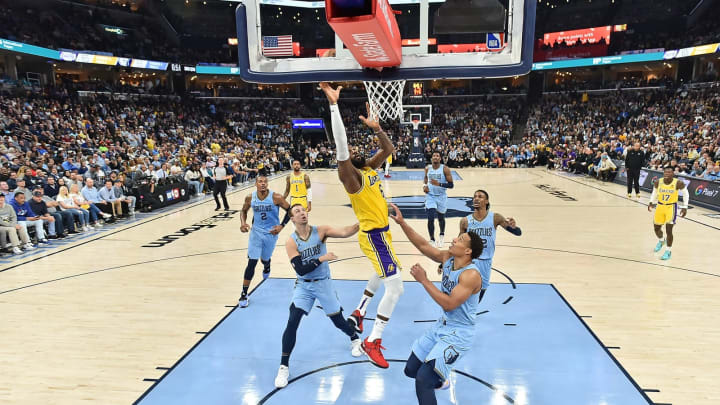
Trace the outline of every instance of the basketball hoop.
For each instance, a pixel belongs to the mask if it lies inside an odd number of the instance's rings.
[[[405,80],[395,80],[393,81],[364,81],[365,88],[368,95],[370,114],[378,120],[398,120],[402,118],[403,114],[403,109],[402,100],[405,84]]]
[[[410,121],[412,122],[412,126],[414,130],[418,130],[420,124],[420,120],[416,118],[414,118]]]

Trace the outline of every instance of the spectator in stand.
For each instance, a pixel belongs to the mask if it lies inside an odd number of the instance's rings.
[[[90,231],[89,223],[90,219],[89,212],[78,205],[70,194],[67,187],[61,185],[59,189],[58,194],[55,198],[62,210],[71,213],[80,225],[80,229],[83,231]]]
[[[25,194],[21,193],[18,193],[10,204],[14,208],[18,224],[26,230],[30,226],[34,227],[35,231],[35,237],[39,243],[46,243],[48,242],[44,232],[43,221],[37,214],[32,211],[29,204],[25,199]]]
[[[10,191],[9,187],[8,182],[4,181],[0,181],[0,194],[4,195],[6,199],[6,201],[8,201],[14,198],[14,192]]]
[[[109,179],[105,181],[105,186],[98,191],[100,199],[110,205],[113,217],[112,220],[126,217],[127,215],[122,214],[130,211],[126,202],[117,198],[113,189],[113,181]]]
[[[720,180],[720,165],[716,165],[708,164],[706,169],[702,175],[703,180],[714,181]]]
[[[72,213],[66,210],[61,209],[59,202],[43,193],[42,198],[50,214],[56,218],[56,230],[58,235],[63,234],[68,237],[71,234],[76,234],[75,229],[74,217]],[[58,217],[54,214],[59,214],[60,218],[58,223]]]
[[[195,196],[203,196],[202,189],[203,191],[203,177],[200,172],[197,164],[193,163],[190,168],[186,172],[184,178],[191,188],[195,190]]]
[[[618,167],[614,163],[609,157],[607,153],[602,153],[600,164],[598,170],[598,176],[600,180],[604,181],[608,181],[612,180],[613,175]]]
[[[114,204],[110,201],[106,200],[101,197],[99,190],[95,188],[93,179],[87,178],[85,187],[82,188],[81,193],[82,197],[91,204],[90,210],[94,206],[101,211],[106,222],[111,223],[115,221],[116,217]],[[92,210],[91,215],[92,217]]]
[[[26,186],[26,178],[16,179],[17,185],[17,186],[14,191],[14,194],[18,194],[21,193],[25,195],[25,200],[27,201],[32,197],[32,193],[31,192]]]
[[[34,189],[32,194],[33,196],[29,202],[30,207],[34,213],[38,216],[38,221],[48,225],[48,239],[60,239],[64,238],[62,216],[58,213],[51,214],[49,211],[47,206],[42,197],[43,195],[43,189],[39,186]]]
[[[47,179],[45,184],[43,188],[44,194],[45,195],[49,197],[54,198],[58,193],[59,188],[58,184],[53,176],[49,176]]]
[[[70,188],[70,192],[69,196],[73,199],[74,203],[81,208],[89,213],[89,221],[88,226],[97,228],[102,227],[100,220],[101,217],[109,218],[111,216],[109,214],[103,213],[101,211],[95,204],[88,200],[79,192],[79,188],[78,184],[73,184]]]
[[[21,249],[21,241],[25,249],[34,249],[35,247],[31,244],[27,229],[18,224],[16,214],[13,207],[6,203],[6,199],[4,194],[0,194],[0,245],[4,250],[6,247],[6,240],[9,238],[13,253],[18,254],[23,253]]]
[[[125,193],[122,180],[117,179],[112,189],[114,194],[115,198],[123,204],[127,206],[128,210],[128,215],[131,216],[135,215],[136,196],[126,195]]]

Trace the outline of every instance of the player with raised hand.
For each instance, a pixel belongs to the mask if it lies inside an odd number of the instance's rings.
[[[390,367],[382,353],[382,334],[399,299],[403,292],[403,283],[400,275],[401,265],[395,254],[392,244],[392,236],[389,229],[388,208],[382,189],[380,177],[376,171],[395,150],[388,136],[381,127],[376,117],[371,116],[369,106],[367,106],[368,116],[359,116],[360,120],[375,133],[379,141],[380,147],[372,157],[366,158],[357,147],[350,152],[342,117],[337,104],[342,87],[333,88],[323,81],[320,85],[330,103],[331,125],[336,146],[339,178],[349,196],[352,207],[360,225],[358,236],[360,248],[372,263],[375,271],[368,283],[358,306],[348,320],[360,334],[363,330],[363,321],[368,305],[382,282],[386,288],[378,307],[375,323],[370,334],[363,342],[362,346],[371,362],[378,367],[385,368]]]

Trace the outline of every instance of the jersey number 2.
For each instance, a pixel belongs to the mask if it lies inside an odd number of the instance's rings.
[[[265,212],[261,213],[261,220],[267,220],[267,213],[263,213]]]

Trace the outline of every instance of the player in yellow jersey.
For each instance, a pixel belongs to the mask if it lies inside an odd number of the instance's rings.
[[[395,306],[403,292],[403,285],[400,273],[400,264],[392,246],[392,237],[389,229],[388,206],[383,193],[380,177],[376,171],[394,151],[393,145],[375,117],[371,116],[368,106],[368,117],[359,116],[360,120],[376,134],[380,145],[379,150],[368,160],[359,149],[355,148],[351,154],[349,150],[344,126],[337,102],[341,88],[334,89],[327,83],[320,83],[320,87],[325,93],[330,104],[331,125],[337,150],[338,172],[340,180],[349,196],[351,204],[360,225],[358,236],[361,249],[371,262],[375,270],[369,281],[358,306],[348,320],[360,334],[363,330],[363,319],[369,303],[382,282],[386,288],[378,307],[375,321],[371,334],[362,342],[362,347],[372,363],[378,367],[385,368],[389,366],[381,351],[382,334]]]
[[[656,205],[654,217],[654,230],[659,240],[654,250],[657,253],[663,246],[666,242],[667,247],[661,259],[666,260],[670,259],[673,242],[673,237],[672,230],[677,218],[677,208],[679,196],[683,195],[680,216],[685,218],[689,201],[689,194],[685,183],[681,180],[674,177],[674,171],[672,167],[666,167],[663,171],[663,178],[654,182],[651,200],[648,206],[648,212]],[[662,225],[666,225],[667,241],[663,238]]]
[[[387,157],[385,164],[384,172],[384,176],[385,178],[389,178],[391,177],[390,172],[390,167],[392,163],[393,157],[392,153],[391,155]]]
[[[290,195],[290,207],[294,206],[295,204],[299,204],[303,206],[307,212],[311,211],[312,192],[311,188],[311,184],[309,176],[301,171],[301,162],[297,159],[292,162],[293,173],[287,176],[286,187],[283,197],[285,199]]]

